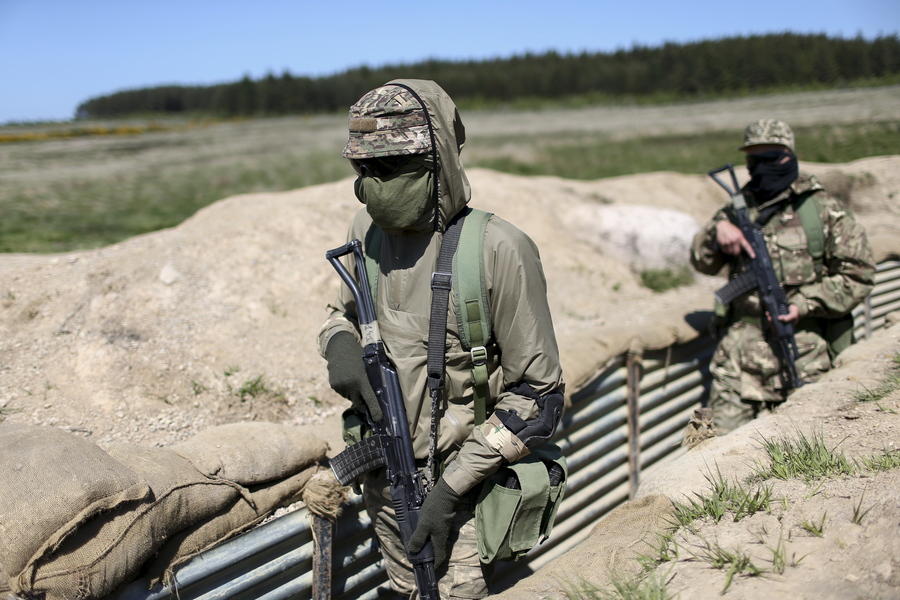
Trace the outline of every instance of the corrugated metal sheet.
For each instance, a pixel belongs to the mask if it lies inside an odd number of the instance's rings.
[[[716,344],[710,337],[703,336],[693,342],[646,354],[616,357],[573,397],[556,437],[568,460],[570,470],[566,498],[561,506],[552,535],[520,562],[497,564],[496,582],[500,587],[530,573],[580,543],[599,519],[631,496],[645,471],[681,452],[681,434],[693,410],[706,400],[709,383],[708,363]],[[308,513],[304,509],[276,519],[200,555],[177,570],[176,585],[180,600],[313,599],[312,561],[314,546]],[[338,600],[397,598],[390,590],[360,497],[355,498],[335,525],[331,598]],[[875,290],[863,305],[854,310],[856,338],[863,339],[885,324],[885,314],[900,309],[900,262],[892,261],[878,265]],[[116,596],[115,600],[168,600],[176,595],[162,585],[148,591],[145,582],[138,581]],[[327,598],[329,591],[319,591],[316,600]]]

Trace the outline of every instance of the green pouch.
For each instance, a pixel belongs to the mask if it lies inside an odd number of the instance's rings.
[[[475,511],[476,527],[480,559],[484,564],[499,560],[518,560],[550,535],[558,508],[564,496],[567,474],[567,463],[558,446],[549,441],[524,458],[500,470],[485,482],[477,501]],[[550,480],[553,472],[554,481]]]

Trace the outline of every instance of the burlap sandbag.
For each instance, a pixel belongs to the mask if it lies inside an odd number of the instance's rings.
[[[211,518],[188,529],[170,539],[159,551],[153,561],[148,564],[144,571],[152,585],[165,578],[176,567],[195,555],[256,525],[272,514],[277,509],[291,504],[301,499],[303,491],[310,480],[322,467],[314,465],[286,479],[273,483],[260,485],[249,489],[249,495],[234,500]]]
[[[128,505],[100,515],[86,523],[64,541],[56,552],[39,561],[32,581],[20,581],[19,591],[32,594],[46,594],[46,600],[78,598],[97,598],[107,595],[120,585],[133,579],[143,565],[167,539],[194,524],[209,518],[241,496],[242,489],[231,482],[208,478],[197,470],[189,461],[167,449],[118,446],[110,449],[109,455],[142,475],[153,490],[147,500],[137,505]]]
[[[99,512],[113,510],[125,504],[139,501],[149,493],[148,485],[136,472],[117,461],[91,442],[57,428],[0,423],[0,446],[3,450],[0,472],[0,566],[12,588],[19,579],[30,579],[35,561],[54,549],[81,524]]]
[[[188,459],[202,472],[208,475],[223,478],[247,486],[254,485],[287,477],[320,460],[328,449],[327,443],[296,428],[265,422],[249,422],[224,425],[208,429],[183,442],[169,446],[174,451]]]
[[[578,545],[502,593],[491,597],[500,600],[520,600],[527,598],[566,600],[575,597],[574,592],[586,589],[606,589],[610,582],[610,576],[625,577],[639,573],[640,565],[636,558],[640,553],[648,553],[651,545],[657,543],[657,534],[664,532],[674,518],[674,505],[665,495],[657,494],[630,501],[616,508],[595,525],[588,537]]]

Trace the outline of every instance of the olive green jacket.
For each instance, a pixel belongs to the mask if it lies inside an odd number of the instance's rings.
[[[431,306],[431,281],[443,234],[449,220],[466,206],[472,192],[458,155],[465,140],[465,131],[453,101],[435,83],[416,80],[397,80],[415,89],[427,107],[434,127],[439,163],[439,216],[419,231],[384,232],[380,250],[376,305],[377,319],[389,358],[397,368],[407,410],[416,458],[427,458],[431,423],[431,402],[426,383],[427,344]],[[564,390],[556,340],[546,294],[546,283],[537,247],[528,236],[509,223],[493,215],[488,223],[484,243],[484,275],[491,312],[493,339],[488,345],[489,384],[488,415],[495,408],[514,410],[526,420],[536,417],[539,412],[534,400],[505,391],[509,386],[526,381],[541,395]],[[465,493],[496,470],[503,460],[499,451],[486,440],[482,427],[475,427],[470,353],[462,349],[452,293],[446,333],[446,372],[438,434],[438,459],[446,465],[443,478],[458,493]],[[329,340],[336,332],[347,331],[359,336],[355,303],[347,287],[343,285],[317,340],[323,357]],[[356,214],[347,238],[364,240],[374,225],[364,208]]]

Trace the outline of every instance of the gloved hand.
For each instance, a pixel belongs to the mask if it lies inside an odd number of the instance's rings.
[[[383,417],[383,413],[377,401],[375,393],[368,379],[362,357],[364,351],[351,332],[341,331],[333,335],[327,344],[325,352],[330,385],[336,392],[350,401],[354,409],[361,413],[367,411],[375,422],[380,422]]]
[[[447,544],[451,526],[455,516],[459,496],[443,479],[439,479],[434,487],[425,499],[419,514],[419,522],[408,543],[408,550],[412,553],[419,552],[424,546],[430,536],[435,555],[435,568],[439,567],[447,561]]]

